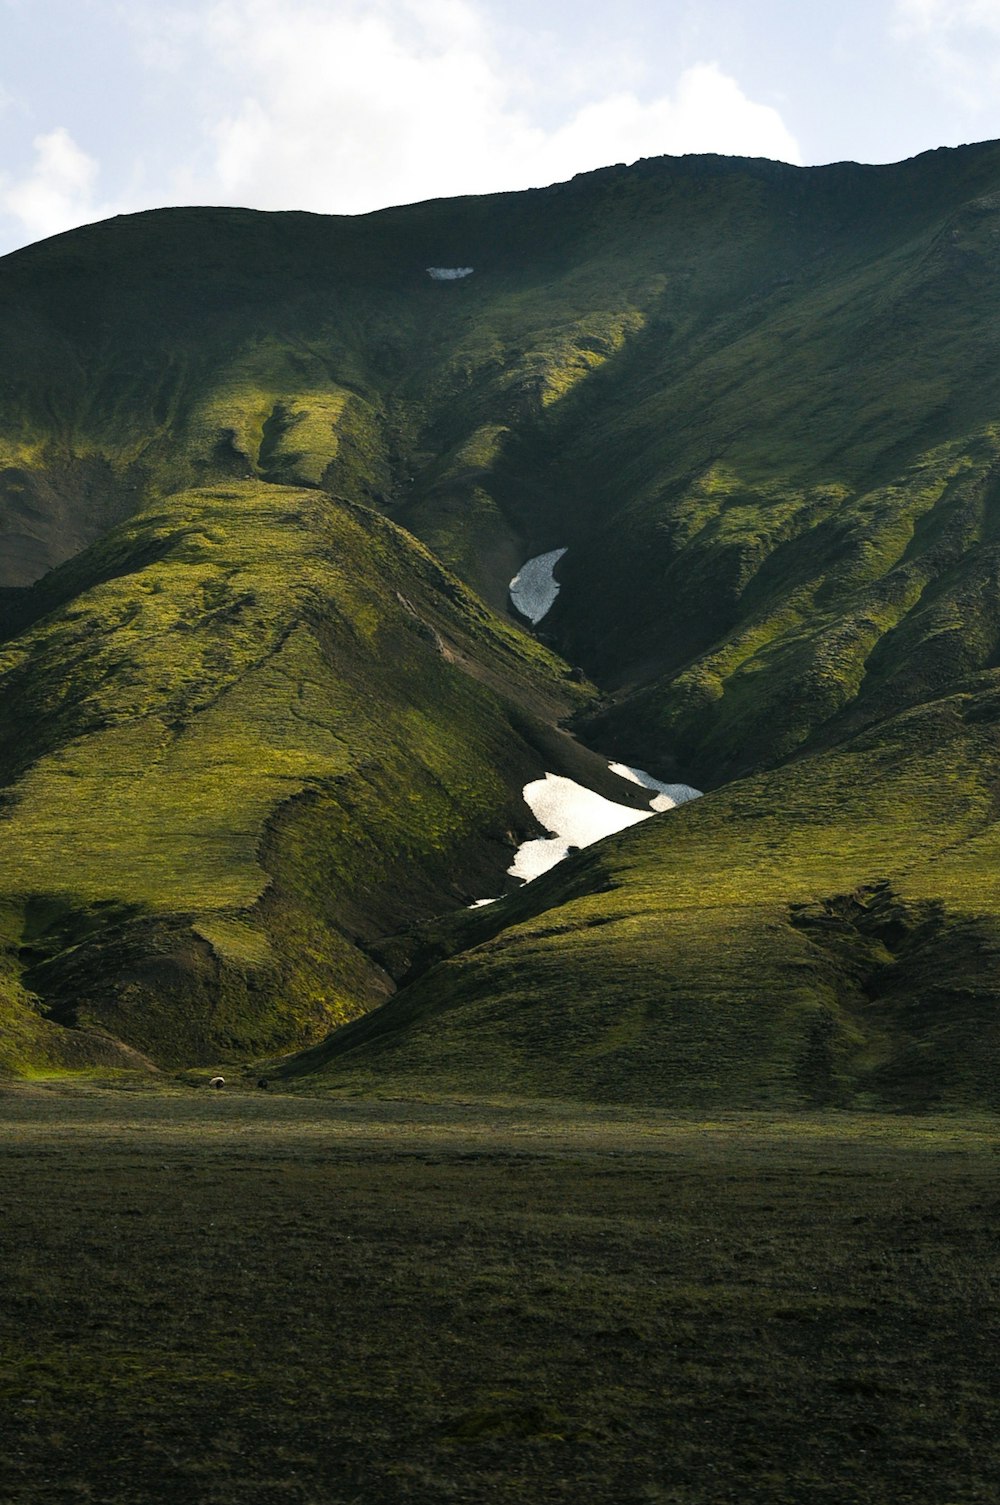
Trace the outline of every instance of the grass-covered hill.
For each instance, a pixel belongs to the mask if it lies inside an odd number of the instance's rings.
[[[903,714],[840,747],[738,782],[590,848],[490,909],[437,921],[397,940],[383,955],[404,986],[392,1000],[287,1066],[291,1079],[413,1091],[429,1081],[452,1090],[516,1092],[716,1110],[732,1105],[889,1106],[910,1111],[974,1105],[1000,1109],[1000,828],[996,821],[1000,749],[1000,677],[993,673],[960,692]]]
[[[999,901],[992,858],[1000,620],[1000,312],[1000,146],[985,143],[890,166],[809,169],[723,158],[656,159],[522,194],[424,204],[353,219],[180,209],[110,221],[36,245],[0,262],[0,782],[0,849],[7,1065],[140,1051],[159,1063],[259,1056],[337,1032],[290,1068],[314,1081],[436,1083],[656,1101],[992,1102]],[[532,826],[518,790],[548,767],[602,787],[601,763],[553,728],[568,715],[584,745],[712,791],[705,800],[592,848],[499,905],[466,915],[469,898],[499,891],[513,835]],[[506,582],[526,556],[562,546],[559,594],[540,643],[504,617]],[[471,276],[438,282],[427,267],[473,267]]]
[[[364,945],[402,920],[461,904],[501,886],[512,835],[530,824],[519,791],[545,758],[588,778],[586,755],[548,729],[584,693],[549,654],[489,612],[414,540],[378,515],[306,489],[234,482],[173,495],[121,525],[29,591],[18,610],[28,624],[0,649],[3,891],[0,897],[0,1063],[24,1067],[36,1059],[119,1059],[107,1035],[165,1064],[250,1055],[315,1038],[383,998],[391,985]]]

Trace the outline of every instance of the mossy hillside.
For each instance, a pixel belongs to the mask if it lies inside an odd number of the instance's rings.
[[[460,286],[466,318],[447,358],[419,377],[448,399],[425,432],[445,459],[444,486],[439,464],[420,476],[402,516],[449,559],[461,560],[466,547],[461,486],[448,486],[450,464],[462,473],[471,414],[479,419],[474,435],[493,435],[499,421],[504,438],[476,481],[513,526],[526,554],[571,539],[576,547],[608,513],[594,491],[606,477],[616,489],[613,516],[619,518],[639,483],[658,473],[650,466],[637,476],[631,439],[616,444],[616,429],[640,408],[661,433],[662,397],[705,360],[789,306],[786,284],[811,271],[844,191],[831,180],[809,179],[760,163],[721,164],[703,158],[696,173],[685,163],[667,160],[588,176],[533,198],[533,215],[514,265],[487,256],[484,275]],[[857,255],[842,235],[834,266]],[[613,612],[602,611],[598,633],[606,632]],[[641,435],[637,456],[649,450]],[[882,241],[894,232],[880,224]]]
[[[546,191],[414,206],[356,220],[229,211],[166,211],[93,226],[6,259],[0,279],[0,313],[17,356],[0,415],[8,452],[7,558],[17,580],[75,548],[144,501],[189,484],[245,476],[324,487],[389,509],[500,607],[510,575],[528,553],[567,542],[566,589],[550,624],[568,656],[608,684],[644,689],[598,724],[597,735],[629,758],[669,760],[696,783],[714,783],[801,746],[847,706],[858,686],[858,656],[896,622],[894,607],[858,633],[852,591],[893,567],[871,499],[912,518],[925,503],[923,474],[949,445],[975,450],[996,405],[994,280],[997,150],[989,144],[884,168],[794,169],[758,162],[665,159],[589,175]],[[821,644],[801,641],[819,576],[830,584]],[[459,284],[432,284],[426,265],[472,263],[475,274]],[[854,661],[837,684],[839,658],[844,638]],[[892,653],[882,656],[883,677],[893,680]]]
[[[955,672],[990,663],[993,615],[980,584],[992,571],[990,502],[995,451],[996,232],[996,149],[935,154],[888,171],[848,168],[796,175],[740,163],[714,177],[710,164],[650,164],[571,185],[592,210],[591,229],[572,242],[577,265],[564,281],[576,295],[609,266],[647,279],[628,294],[638,317],[588,374],[552,404],[527,402],[501,435],[484,422],[469,476],[470,445],[460,440],[444,461],[445,485],[421,494],[405,514],[463,569],[481,580],[487,538],[499,570],[496,514],[518,520],[525,551],[569,542],[562,595],[546,625],[571,661],[583,662],[603,684],[645,687],[582,728],[623,756],[711,785],[947,688]],[[474,509],[448,500],[451,464],[477,486]],[[521,383],[523,346],[491,336],[516,385]],[[961,624],[952,654],[937,627],[943,612]],[[500,326],[478,309],[470,340]],[[933,624],[925,608],[940,595],[942,610]],[[561,359],[552,345],[545,358],[555,372]],[[502,312],[531,302],[527,289]]]
[[[778,287],[732,282],[733,309],[694,326],[684,316],[692,280],[670,279],[640,334],[510,449],[510,473],[534,465],[533,500],[549,499],[547,542],[569,543],[560,599],[547,626],[569,658],[622,692],[621,702],[590,729],[630,759],[674,758],[694,783],[716,783],[807,745],[845,712],[851,725],[907,702],[916,656],[931,694],[947,688],[954,664],[925,609],[934,598],[968,636],[956,656],[977,667],[991,662],[990,630],[970,610],[994,567],[993,476],[996,459],[995,285],[1000,202],[954,160],[954,188],[947,200],[929,193],[903,209],[883,176],[884,202],[862,198],[810,259],[801,229],[789,224]],[[794,211],[820,232],[824,196],[819,180]],[[700,287],[725,264],[708,251]],[[931,163],[905,164],[911,179]],[[864,684],[870,654],[879,672]]]
[[[628,414],[649,415],[648,351],[666,351],[670,386],[698,364],[697,388],[704,390],[704,361],[757,330],[771,369],[795,324],[828,317],[847,273],[933,227],[995,178],[995,152],[984,146],[883,170],[853,168],[809,173],[758,161],[664,159],[589,175],[545,191],[419,205],[354,219],[227,210],[169,210],[119,219],[61,236],[5,259],[0,275],[0,325],[10,357],[0,408],[7,569],[18,582],[60,558],[148,499],[188,485],[249,473],[293,483],[320,484],[389,506],[456,562],[465,558],[461,512],[479,487],[504,521],[496,547],[533,547],[575,502],[576,484],[561,499],[532,484],[534,467],[489,465],[474,487],[460,465],[450,481],[440,462],[492,428],[532,446],[537,426],[605,373]],[[433,284],[425,266],[460,260],[477,268],[465,283]],[[503,569],[488,535],[478,565],[482,584],[499,591]],[[816,292],[816,307],[801,318],[803,286]]]
[[[506,1091],[682,1106],[831,1104],[880,1107],[997,1106],[1000,903],[996,795],[1000,686],[994,672],[978,687],[906,713],[843,746],[737,783],[597,845],[490,909],[417,936],[401,956],[407,985],[392,1001],[290,1065],[305,1081],[355,1089],[425,1080]]]
[[[23,600],[4,600],[7,632],[29,631],[8,665],[16,731],[1,754],[18,796],[18,857],[33,882],[50,883],[58,824],[78,821],[82,892],[22,961],[60,1018],[105,1018],[161,1056],[268,1048],[385,996],[389,979],[363,954],[387,929],[481,893],[479,877],[502,872],[502,840],[522,820],[517,782],[538,773],[539,724],[519,712],[514,740],[494,693],[547,720],[570,704],[524,638],[502,628],[420,551],[422,587],[405,570],[388,596],[376,523],[364,524],[372,593],[326,579],[289,617],[287,590],[211,595],[177,627],[132,590],[165,570],[165,595],[179,599],[172,518],[179,487],[201,482],[218,540],[185,514],[189,568],[228,553],[227,509],[239,534],[247,496],[269,495],[276,510],[268,555],[300,579],[295,537],[308,496],[324,532],[329,487],[403,517],[499,605],[514,562],[543,548],[570,544],[547,632],[615,694],[586,728],[605,750],[703,786],[794,756],[830,748],[912,706],[906,736],[921,737],[920,711],[996,662],[994,568],[996,147],[987,145],[886,168],[803,171],[763,163],[668,160],[592,175],[547,192],[415,207],[353,221],[221,211],[169,211],[78,231],[8,259],[0,269],[0,316],[14,354],[0,421],[13,503],[4,514],[26,573],[100,535],[96,551],[53,572]],[[831,860],[769,914],[788,948],[754,958],[760,976],[788,981],[805,940],[787,914],[881,880],[858,855],[849,877]],[[107,879],[119,847],[92,812],[111,785],[136,836],[121,892]],[[403,677],[427,698],[384,756],[382,716],[362,716],[370,691],[401,712]],[[798,1025],[777,1023],[767,1069],[746,1078],[799,1101],[785,1053]],[[463,789],[442,728],[452,720],[494,776]],[[844,1003],[836,1005],[844,1040],[823,1092],[862,1081]],[[363,770],[342,766],[345,724],[378,746]],[[872,792],[868,823],[885,822],[902,852],[906,827]],[[475,264],[467,282],[432,284],[425,266]],[[699,955],[720,955],[690,916],[688,974]],[[464,620],[464,639],[427,606],[441,594]],[[757,827],[739,816],[736,846],[754,853]],[[830,1060],[825,1014],[808,1059]],[[193,819],[175,842],[172,813],[189,801]],[[140,521],[107,535],[111,507]],[[650,978],[660,952],[632,938]],[[937,904],[931,868],[927,890],[898,904]],[[102,903],[100,967],[90,924]],[[416,797],[383,816],[402,784]],[[94,991],[105,976],[118,977],[113,1000]],[[218,805],[224,770],[233,810]]]
[[[596,347],[580,354],[572,334],[578,323],[588,340],[614,344],[636,312],[620,308],[605,268],[592,317],[566,289],[558,307],[539,289],[527,310],[513,309],[512,329],[464,342],[468,327],[484,321],[484,301],[431,283],[424,270],[444,241],[473,248],[487,282],[485,323],[493,303],[518,302],[503,276],[534,237],[541,207],[522,195],[504,235],[495,232],[502,201],[458,201],[356,220],[234,211],[165,211],[91,227],[6,258],[0,278],[0,319],[13,357],[0,411],[9,580],[20,582],[68,554],[66,512],[74,517],[76,547],[143,502],[185,486],[240,476],[324,486],[341,494],[394,506],[412,500],[422,467],[437,456],[442,421],[464,442],[479,428],[479,406],[500,410],[520,364],[511,344],[523,346],[525,370],[544,385],[556,359],[546,342],[555,323],[554,349],[587,369],[601,358]],[[86,493],[86,470],[97,466],[117,503],[113,516]]]
[[[899,482],[854,499],[849,506],[835,490],[798,498],[800,511],[783,539],[747,533],[758,525],[736,477],[727,477],[728,507],[702,530],[717,540],[735,536],[762,555],[758,570],[747,568],[739,596],[739,619],[706,651],[694,654],[673,673],[622,697],[588,718],[587,734],[626,749],[640,761],[666,746],[695,781],[711,785],[758,766],[772,765],[801,749],[824,745],[942,691],[995,662],[1000,636],[996,583],[999,561],[996,507],[997,432],[992,428],[966,442],[947,445],[921,458]],[[680,554],[668,577],[686,595],[693,580],[709,591],[710,544],[705,538]]]
[[[1,651],[5,720],[3,834],[5,893],[47,917],[19,939],[20,979],[61,1022],[102,1027],[164,1061],[266,1048],[319,1032],[385,996],[389,979],[356,948],[382,929],[476,895],[475,882],[499,882],[509,857],[506,832],[525,822],[519,787],[538,770],[537,753],[511,722],[567,708],[585,693],[543,649],[492,615],[418,544],[377,516],[312,492],[248,483],[176,496],[138,517],[34,589],[38,609],[71,595]]]
[[[84,1029],[68,1031],[44,1016],[36,999],[24,985],[21,946],[30,924],[22,904],[8,901],[0,902],[0,1079],[37,1075],[57,1075],[63,1072],[90,1073],[96,1070],[150,1073],[153,1064],[120,1042],[108,1037],[104,1032]]]

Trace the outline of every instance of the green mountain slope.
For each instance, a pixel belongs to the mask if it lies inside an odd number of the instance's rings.
[[[395,999],[289,1065],[290,1076],[368,1089],[378,1084],[411,1091],[430,1081],[453,1090],[557,1095],[717,1110],[733,1104],[1000,1108],[997,1067],[1000,1050],[1000,828],[997,824],[1000,676],[994,673],[979,688],[919,707],[836,750],[742,781],[590,848],[491,909],[422,928],[389,950],[386,958],[405,984]]]
[[[1000,395],[995,288],[1000,259],[1000,145],[985,143],[889,167],[800,169],[733,158],[657,159],[529,193],[419,205],[351,220],[224,210],[157,211],[61,236],[0,262],[0,336],[9,355],[0,389],[0,894],[11,1062],[108,1036],[165,1063],[262,1055],[338,1032],[289,1068],[327,1081],[449,1083],[660,1101],[991,1101],[997,900],[992,875],[993,682],[1000,659]],[[559,725],[569,715],[580,743],[713,792],[704,802],[625,832],[488,910],[465,914],[470,898],[500,892],[514,836],[534,829],[518,790],[548,767],[636,803]],[[507,581],[527,556],[563,546],[560,596],[535,640],[503,618]],[[435,282],[430,266],[473,266],[469,278]]]
[[[9,1010],[33,992],[48,1019],[104,1032],[167,1063],[257,1052],[316,1036],[385,996],[389,981],[363,950],[366,942],[400,919],[455,905],[502,884],[511,830],[527,825],[518,790],[548,752],[544,726],[584,692],[568,684],[559,663],[487,611],[408,536],[375,515],[314,492],[235,482],[228,488],[179,493],[116,530],[36,586],[21,610],[39,618],[0,650],[0,686],[5,712],[0,757],[6,788],[0,818]]]

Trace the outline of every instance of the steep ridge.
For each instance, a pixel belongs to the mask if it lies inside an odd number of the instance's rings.
[[[655,1100],[886,1100],[935,1075],[983,1101],[984,1073],[959,1069],[959,1038],[983,1042],[994,988],[990,697],[999,653],[997,276],[1000,253],[1000,147],[990,142],[883,168],[800,169],[733,158],[660,159],[589,175],[544,191],[414,206],[352,220],[225,210],[158,211],[60,236],[0,262],[0,332],[11,355],[0,388],[0,748],[8,1007],[24,1038],[45,1018],[111,1035],[164,1061],[255,1055],[320,1035],[404,986],[399,996],[307,1058],[331,1080],[472,1081]],[[608,841],[484,912],[427,920],[497,888],[516,837],[535,831],[518,789],[547,771],[575,776],[612,798],[609,757],[716,793]],[[457,578],[500,609],[523,561],[561,549],[558,595],[534,639],[488,611]],[[918,958],[954,977],[982,976],[940,1005],[956,1022],[951,1045],[905,1013],[923,994]],[[887,961],[871,895],[919,945]],[[605,1070],[603,1008],[625,1051]],[[564,715],[603,762],[554,729]],[[856,938],[826,946],[828,912]]]

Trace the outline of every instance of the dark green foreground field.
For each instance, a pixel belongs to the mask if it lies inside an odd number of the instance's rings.
[[[527,1104],[369,1102],[185,1089],[125,1092],[56,1084],[4,1087],[0,1096],[0,1257],[0,1496],[12,1505],[76,1502],[481,1502],[725,1502],[952,1505],[996,1500],[998,1129],[991,1119],[725,1116],[703,1122],[656,1113]]]

